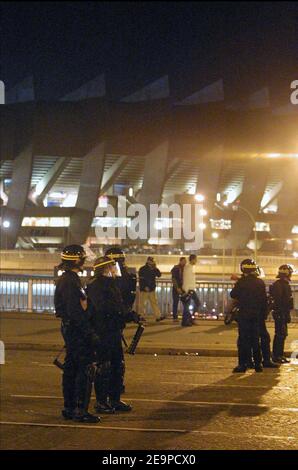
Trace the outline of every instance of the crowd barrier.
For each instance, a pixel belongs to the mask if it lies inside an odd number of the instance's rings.
[[[0,311],[12,311],[46,313],[54,313],[54,293],[55,287],[54,278],[50,276],[16,275],[0,274]],[[233,282],[213,281],[207,281],[205,282],[201,280],[197,282],[197,292],[201,302],[200,313],[200,318],[218,319],[222,317],[223,313],[226,309],[229,301],[229,293],[233,285]],[[170,279],[158,279],[156,293],[160,309],[163,316],[170,317],[172,312],[172,284]],[[298,284],[293,283],[292,288],[294,295],[294,301],[296,312],[293,319],[298,321]],[[138,307],[138,294],[137,292],[136,307]],[[150,315],[150,308],[147,304],[147,311]],[[179,308],[181,312],[182,307],[181,302]]]

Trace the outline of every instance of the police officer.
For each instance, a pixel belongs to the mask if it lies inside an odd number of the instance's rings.
[[[131,310],[135,301],[136,295],[136,291],[137,279],[136,272],[130,272],[126,264],[125,254],[122,249],[118,246],[114,246],[107,249],[104,256],[108,256],[111,259],[117,262],[120,268],[121,276],[116,276],[116,281],[117,285],[121,292],[122,297],[125,307],[129,310]],[[124,379],[125,373],[125,360],[123,356],[122,369],[122,383],[121,390],[123,394],[125,391]]]
[[[262,363],[264,368],[278,368],[279,366],[273,362],[272,362],[271,358],[270,343],[271,339],[268,331],[266,325],[266,320],[269,312],[268,308],[266,314],[261,316],[259,320],[259,330],[261,346],[262,358]],[[226,314],[225,320],[225,324],[230,324],[233,320],[237,321],[239,310],[238,302],[234,300]],[[252,359],[252,355],[249,356],[247,364],[247,368],[254,368],[254,364]],[[239,276],[234,274],[231,276],[231,280],[240,280]]]
[[[139,317],[136,313],[126,307],[123,301],[119,287],[115,278],[115,261],[106,256],[97,259],[94,264],[94,277],[87,286],[88,306],[92,324],[96,332],[100,339],[100,346],[96,349],[98,365],[95,380],[95,390],[97,402],[95,406],[96,411],[102,413],[111,413],[115,411],[131,411],[132,407],[121,400],[122,375],[124,358],[122,346],[122,332],[127,321],[138,321]]]
[[[183,271],[186,263],[186,259],[185,257],[181,257],[179,261],[179,264],[174,266],[171,271],[173,287],[172,287],[173,309],[173,319],[174,321],[178,321],[178,308],[179,300],[181,300],[181,297],[184,292],[182,288],[183,284]]]
[[[128,309],[132,309],[136,296],[136,288],[137,280],[136,273],[130,272],[127,267],[125,258],[125,254],[121,248],[117,246],[110,248],[106,250],[105,255],[111,259],[116,261],[120,267],[121,275],[117,277],[116,281],[119,288],[121,292],[122,298],[125,305]]]
[[[277,280],[269,287],[269,293],[272,300],[273,313],[273,317],[275,324],[275,334],[273,344],[273,361],[279,363],[287,363],[289,362],[284,355],[284,350],[285,340],[288,334],[288,323],[290,323],[291,319],[290,311],[294,308],[292,291],[290,286],[290,282],[293,271],[292,265],[285,264],[280,266],[278,271]]]
[[[232,372],[245,372],[247,369],[247,365],[251,357],[251,351],[253,354],[255,372],[262,372],[263,368],[261,363],[262,359],[259,340],[259,328],[260,320],[267,315],[267,301],[265,284],[262,280],[258,278],[259,274],[259,269],[254,260],[250,259],[244,259],[241,263],[240,267],[242,274],[241,278],[237,281],[230,294],[232,298],[237,300],[239,304],[238,323],[239,338],[237,343],[239,364]]]
[[[88,408],[90,399],[92,383],[92,364],[94,360],[93,353],[93,349],[99,343],[99,339],[92,327],[86,310],[87,306],[86,295],[81,285],[79,274],[84,263],[86,256],[84,249],[79,245],[71,245],[65,247],[61,254],[61,263],[58,268],[64,271],[61,277],[57,280],[54,298],[55,309],[57,317],[61,318],[61,331],[65,342],[66,354],[63,372],[62,384],[64,400],[64,408],[61,415],[66,419],[72,419],[76,421],[88,423],[96,423],[100,421],[100,418],[88,413]]]

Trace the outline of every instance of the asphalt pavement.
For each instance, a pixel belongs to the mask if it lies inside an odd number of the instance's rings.
[[[48,351],[7,350],[6,364],[1,366],[1,440],[0,449],[73,449],[140,450],[197,449],[298,449],[298,364],[292,363],[275,370],[266,370],[260,374],[250,371],[245,374],[232,374],[235,358],[142,354],[127,357],[126,392],[123,398],[134,406],[132,413],[104,416],[98,425],[77,424],[63,420],[59,414],[62,406],[61,391],[61,371],[51,364],[55,353]]]
[[[202,356],[236,357],[237,353],[236,343],[237,337],[237,325],[234,323],[228,326],[224,325],[223,320],[196,320],[196,325],[189,327],[181,327],[180,322],[175,323],[171,318],[158,323],[149,319],[138,347],[138,354],[173,354],[196,353]],[[0,312],[0,338],[5,344],[7,350],[31,350],[40,351],[45,350],[58,351],[63,345],[60,329],[60,321],[50,314]],[[295,344],[298,339],[298,323],[292,323],[289,328],[289,335],[286,342],[286,348],[288,356],[298,348]],[[125,330],[125,338],[129,344],[137,328],[136,324],[129,324]],[[272,339],[274,334],[273,322],[268,322],[268,329]]]

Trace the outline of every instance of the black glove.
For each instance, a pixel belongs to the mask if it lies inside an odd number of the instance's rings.
[[[291,323],[291,315],[289,311],[286,316],[286,322],[287,324]]]
[[[91,344],[92,342],[92,347],[96,350],[102,346],[102,343],[99,337],[95,334],[93,336],[92,334]]]
[[[139,323],[141,318],[141,316],[136,312],[132,310],[129,313],[128,311],[127,318],[127,322],[132,322]]]

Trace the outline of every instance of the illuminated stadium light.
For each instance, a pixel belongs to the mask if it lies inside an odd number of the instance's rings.
[[[3,228],[7,229],[8,228],[10,227],[10,221],[8,220],[4,220],[2,224]]]
[[[297,259],[298,257],[298,252],[294,252],[292,253],[293,257]]]
[[[214,239],[218,239],[219,238],[219,234],[217,232],[213,232],[212,234],[212,238]]]
[[[294,225],[291,231],[292,234],[298,234],[298,225]]]
[[[204,223],[200,223],[199,226],[200,229],[202,230],[206,229],[206,224]]]
[[[258,232],[270,232],[270,225],[269,223],[261,222],[257,222],[256,221],[254,230],[256,230]]]
[[[207,214],[207,210],[205,209],[201,209],[200,212],[201,217],[202,216],[206,216]]]
[[[281,156],[281,154],[279,153],[271,153],[267,154],[267,157],[270,158],[280,158]]]
[[[22,227],[68,227],[70,223],[70,218],[68,217],[24,217],[22,223]]]
[[[191,186],[187,192],[189,195],[195,195],[196,193],[196,188],[197,187],[193,186],[192,187]]]
[[[277,213],[278,209],[278,208],[277,204],[271,204],[267,206],[263,211],[264,214],[273,214]]]
[[[129,190],[129,197],[133,197],[133,192],[134,192],[132,187],[130,187]]]
[[[287,239],[286,242],[288,245],[292,245],[293,243],[294,242],[290,239]]]
[[[230,230],[231,228],[232,223],[230,219],[210,219],[211,228],[217,230]]]
[[[205,200],[205,196],[201,194],[199,194],[199,193],[195,195],[195,200],[198,202],[203,202]]]

